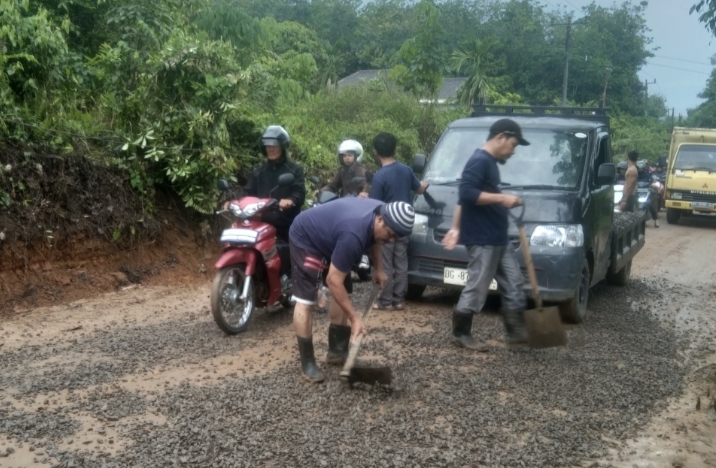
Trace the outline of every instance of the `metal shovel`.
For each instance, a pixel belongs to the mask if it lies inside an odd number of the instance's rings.
[[[388,367],[378,367],[356,366],[354,364],[363,338],[363,334],[357,336],[350,345],[348,357],[340,374],[342,379],[350,386],[357,382],[365,383],[371,385],[378,383],[384,385],[390,385],[392,381],[392,370]],[[367,305],[362,317],[363,321],[365,322],[369,313],[381,290],[380,284],[374,283]]]
[[[544,348],[566,346],[567,342],[567,335],[561,321],[558,307],[543,307],[542,300],[538,284],[527,237],[525,232],[523,220],[525,209],[523,204],[521,213],[518,218],[510,213],[518,228],[521,246],[535,304],[537,309],[526,310],[524,314],[529,346],[533,348]]]

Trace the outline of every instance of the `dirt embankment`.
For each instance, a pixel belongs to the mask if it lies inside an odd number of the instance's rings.
[[[88,155],[81,154],[55,155],[4,146],[0,151],[0,299],[0,314],[73,300],[141,283],[152,283],[158,277],[167,277],[163,282],[192,283],[206,279],[211,272],[211,263],[216,247],[214,232],[218,227],[185,209],[170,195],[157,193],[139,196],[127,173],[105,164]]]

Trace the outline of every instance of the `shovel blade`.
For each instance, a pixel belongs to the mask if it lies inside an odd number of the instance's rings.
[[[343,376],[347,383],[352,386],[355,383],[364,383],[370,385],[380,384],[383,385],[390,385],[392,382],[392,370],[388,367],[365,367],[355,366],[352,367],[348,376]]]
[[[531,348],[545,348],[562,346],[566,346],[567,342],[567,337],[566,332],[562,324],[560,315],[557,307],[548,307],[540,309],[533,309],[525,311],[524,315],[526,327],[528,334],[528,343]]]

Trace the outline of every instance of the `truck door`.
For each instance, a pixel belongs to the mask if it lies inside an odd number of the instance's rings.
[[[592,279],[592,285],[603,279],[606,275],[610,262],[610,239],[613,217],[613,184],[598,186],[596,182],[599,168],[602,164],[612,162],[610,138],[608,133],[602,132],[597,135],[597,153],[590,169],[589,179],[591,200],[591,208],[588,215],[592,218],[590,221],[593,228],[594,268]]]

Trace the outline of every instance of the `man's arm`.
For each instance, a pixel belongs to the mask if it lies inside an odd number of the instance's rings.
[[[381,285],[383,288],[387,282],[387,275],[384,271],[382,261],[382,244],[376,244],[371,247],[370,251],[373,264],[373,281]]]
[[[480,205],[499,204],[506,208],[510,208],[521,205],[521,200],[517,197],[513,195],[497,193],[484,192],[482,189],[485,181],[487,168],[481,159],[474,159],[467,163],[463,172],[459,188],[459,199],[462,204],[471,204]]]
[[[623,199],[624,201],[634,194],[636,187],[637,178],[638,174],[635,169],[630,168],[625,175],[625,182],[623,194]]]
[[[453,213],[453,221],[451,229],[447,232],[442,241],[443,246],[447,250],[453,250],[456,246],[459,240],[460,227],[461,213],[462,209],[460,204],[457,204]]]

